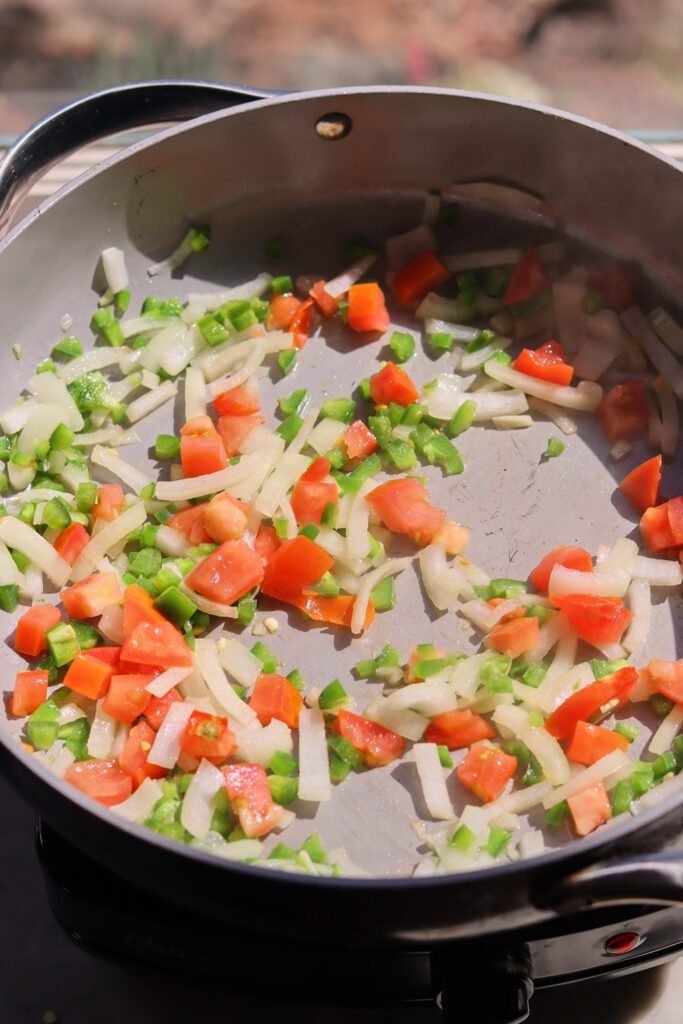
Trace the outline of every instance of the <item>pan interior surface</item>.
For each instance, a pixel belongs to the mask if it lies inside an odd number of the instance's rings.
[[[90,178],[18,230],[0,252],[0,292],[3,296],[6,343],[21,345],[21,360],[5,355],[3,404],[8,406],[60,336],[59,320],[67,312],[75,319],[69,331],[91,345],[90,319],[101,287],[95,271],[100,250],[111,244],[125,249],[134,310],[146,295],[163,297],[239,284],[261,272],[334,276],[349,262],[349,246],[356,241],[381,249],[384,239],[420,223],[428,190],[447,186],[444,158],[429,157],[420,177],[413,167],[382,181],[381,170],[390,157],[373,148],[380,171],[355,166],[344,139],[334,142],[313,138],[297,156],[295,146],[303,113],[295,110],[291,132],[287,132],[285,104],[229,117],[205,119],[203,126],[174,132],[158,145],[142,147]],[[595,417],[577,413],[579,428],[560,459],[541,458],[555,426],[538,417],[529,429],[508,432],[475,425],[457,440],[466,468],[461,476],[443,477],[436,467],[423,468],[434,503],[473,531],[467,556],[492,575],[524,579],[546,551],[559,544],[578,545],[592,551],[623,536],[637,536],[635,519],[615,487],[618,480],[648,454],[642,441],[618,464],[609,458],[609,445]],[[339,677],[361,711],[382,689],[381,684],[355,679],[351,668],[392,642],[405,657],[415,644],[430,642],[445,649],[474,653],[478,648],[477,632],[453,613],[436,614],[424,594],[415,568],[398,577],[396,609],[380,615],[362,640],[345,632],[303,624],[298,613],[272,605],[278,631],[264,639],[287,671],[299,667],[308,686],[320,687]],[[428,820],[414,765],[406,762],[349,775],[326,805],[294,804],[298,819],[282,836],[295,847],[316,828],[329,849],[343,847],[352,861],[373,875],[395,877],[409,874],[426,850],[413,824]],[[274,400],[306,387],[317,402],[347,395],[386,358],[382,341],[361,342],[343,327],[328,325],[303,351],[293,374],[283,379],[272,366],[262,388],[269,427],[276,425]],[[435,228],[444,254],[553,240],[558,232],[542,217],[505,214],[450,198],[453,216]],[[665,601],[657,596],[649,638],[635,661],[682,656],[683,613],[679,594]],[[188,223],[210,223],[212,245],[173,277],[147,277],[148,263],[174,246]],[[173,409],[167,405],[140,423],[142,443],[121,453],[158,479],[160,467],[149,452],[157,433],[176,433],[184,421],[182,391]],[[447,356],[432,360],[419,343],[409,372],[420,383],[450,369]],[[22,663],[11,649],[12,624],[6,616],[0,655],[5,695]],[[247,141],[245,119],[253,116],[252,133],[269,110],[276,123],[266,134],[272,159],[265,170],[257,158],[268,159],[268,148]],[[449,141],[451,181],[472,178],[473,167],[458,168],[457,148]],[[665,470],[667,495],[683,491],[681,465]],[[17,723],[8,720],[3,706],[2,737],[14,745],[18,737]],[[392,328],[411,329],[415,320],[393,307]],[[448,782],[456,816],[466,802],[453,777]],[[265,255],[269,240],[283,239],[283,257],[276,262]],[[644,287],[656,290],[644,261],[638,259]],[[354,131],[373,137],[354,110]],[[577,264],[585,260],[578,242],[568,239]],[[251,636],[228,624],[226,630],[252,644]],[[214,161],[222,160],[226,178],[221,186]],[[326,112],[317,99],[305,117]],[[485,177],[496,178],[491,160],[486,159]],[[648,729],[643,729],[637,743],[644,747]],[[312,167],[322,151],[322,166]],[[111,479],[98,469],[97,479]],[[670,278],[659,283],[667,291]]]

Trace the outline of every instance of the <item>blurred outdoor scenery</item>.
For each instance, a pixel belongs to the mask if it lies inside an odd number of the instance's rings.
[[[561,107],[624,129],[683,129],[683,0],[427,0],[418,6],[408,0],[288,0],[117,0],[0,0],[0,133],[16,133],[41,114],[71,96],[116,82],[162,76],[200,77],[289,90],[382,83],[408,83],[461,87],[504,94]]]

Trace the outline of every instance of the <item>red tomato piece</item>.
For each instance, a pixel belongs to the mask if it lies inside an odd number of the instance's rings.
[[[257,395],[248,390],[243,384],[221,393],[213,398],[213,404],[219,415],[249,415],[260,412],[260,403]]]
[[[444,745],[450,750],[463,748],[480,741],[495,738],[496,732],[489,722],[480,715],[468,710],[455,710],[443,713],[432,719],[424,734],[425,741]]]
[[[405,407],[417,401],[419,397],[418,389],[408,374],[400,367],[393,363],[387,362],[384,367],[370,378],[370,391],[373,402],[377,405],[388,405],[392,402]]]
[[[343,626],[350,629],[355,598],[348,595],[339,595],[335,597],[328,597],[313,593],[306,594],[280,599],[298,608],[314,621]],[[363,626],[363,630],[369,628],[375,617],[375,611],[374,602],[370,599]]]
[[[588,643],[600,645],[618,642],[632,619],[632,614],[625,606],[620,598],[575,594],[552,595],[552,603],[565,613],[572,627],[580,637]]]
[[[61,616],[59,610],[53,605],[36,605],[25,612],[20,618],[17,623],[14,642],[14,648],[17,653],[30,657],[36,657],[44,652],[46,648],[46,632],[59,623]]]
[[[362,420],[356,420],[348,427],[343,436],[342,441],[349,459],[361,458],[365,458],[378,449],[378,441]]]
[[[204,528],[212,540],[219,544],[226,541],[239,539],[243,534],[247,526],[247,517],[243,504],[226,492],[222,492],[215,495],[205,507]]]
[[[437,288],[450,278],[450,272],[441,262],[432,251],[425,251],[417,256],[397,272],[391,284],[399,304],[409,306],[418,302],[429,292]]]
[[[293,729],[298,728],[299,716],[303,703],[303,697],[289,679],[277,674],[262,674],[257,677],[249,702],[263,726],[268,725],[273,718],[278,719]]]
[[[529,249],[523,255],[513,271],[506,290],[503,296],[503,303],[507,305],[513,305],[533,298],[551,288],[551,283],[534,249]]]
[[[148,622],[154,625],[160,625],[167,622],[164,616],[154,607],[154,600],[148,592],[136,584],[132,584],[126,588],[123,597],[123,634],[124,640],[129,638],[139,623]]]
[[[102,706],[104,711],[112,717],[125,724],[132,724],[138,717],[144,713],[151,699],[151,694],[146,690],[146,686],[153,680],[154,675],[130,674],[112,675],[108,692],[104,698]]]
[[[254,764],[229,765],[222,769],[225,780],[225,789],[237,815],[242,829],[249,838],[263,835],[276,827],[283,815],[284,808],[273,802],[265,770],[262,766]]]
[[[627,751],[629,744],[628,739],[619,733],[585,721],[578,721],[566,753],[568,759],[576,763],[589,766],[615,750]]]
[[[647,430],[649,419],[649,405],[645,383],[642,379],[615,384],[604,396],[596,412],[605,433],[610,441],[633,437],[642,434]]]
[[[291,498],[291,503],[294,514],[300,526],[310,523],[320,524],[324,510],[328,504],[338,505],[339,499],[339,490],[337,484],[333,481],[323,481],[331,469],[329,460],[321,457],[316,459],[301,476],[294,487]]]
[[[208,416],[199,416],[187,422],[180,430],[181,438],[181,460],[184,477],[193,477],[217,472],[226,467],[227,463],[226,451],[221,437]]]
[[[273,527],[261,524],[258,530],[254,543],[254,548],[256,552],[262,560],[264,564],[268,563],[280,546],[280,542],[277,533]]]
[[[118,759],[120,768],[131,778],[135,789],[147,778],[158,779],[164,778],[167,774],[166,768],[148,763],[148,755],[156,737],[155,732],[146,721],[141,721],[131,728],[125,742]]]
[[[103,661],[89,656],[89,652],[81,652],[70,664],[64,679],[64,685],[76,692],[90,699],[97,700],[101,698],[106,694],[116,667]]]
[[[233,753],[236,745],[235,738],[230,729],[227,718],[199,711],[193,711],[181,743],[181,749],[185,754],[200,759],[205,758],[215,763],[223,761]]]
[[[263,417],[256,415],[243,415],[237,416],[231,415],[219,416],[217,429],[223,444],[225,452],[228,456],[233,456],[239,453],[239,450],[247,436],[258,426],[265,422]]]
[[[115,761],[86,760],[74,763],[65,771],[64,780],[85,794],[105,806],[113,806],[121,802],[131,795],[133,788],[133,783],[131,777],[123,771]]]
[[[349,327],[356,332],[381,332],[386,331],[389,325],[389,317],[386,307],[383,293],[379,285],[374,282],[352,285],[348,293],[348,299],[347,322]]]
[[[560,546],[553,549],[547,554],[530,574],[529,578],[535,590],[540,593],[547,593],[549,585],[550,576],[555,565],[559,565],[584,572],[593,572],[592,559],[590,553],[581,547]]]
[[[262,592],[270,597],[290,603],[294,603],[292,599],[297,599],[333,567],[334,561],[330,555],[306,536],[301,535],[282,543],[272,556],[266,567],[262,585]]]
[[[192,667],[193,662],[192,655],[181,633],[170,622],[166,621],[162,624],[153,624],[149,622],[140,622],[124,642],[121,651],[121,660],[166,668],[175,667]]]
[[[638,512],[644,513],[651,507],[657,504],[661,478],[662,456],[657,455],[634,468],[619,484],[620,490]]]
[[[186,579],[187,585],[198,593],[218,603],[229,605],[260,584],[264,574],[263,564],[258,554],[243,541],[235,540],[223,543],[193,569]]]
[[[72,566],[84,548],[90,542],[90,536],[84,526],[79,523],[71,523],[67,528],[60,532],[53,544],[55,549],[61,557]]]
[[[633,290],[629,278],[622,270],[615,268],[604,270],[594,271],[589,274],[588,283],[590,288],[600,292],[607,306],[617,311],[624,310],[634,304]]]
[[[122,487],[118,484],[103,484],[98,488],[96,501],[91,513],[94,519],[101,518],[108,521],[113,521],[118,515],[121,507],[124,501],[124,495]]]
[[[47,699],[48,689],[48,671],[26,671],[17,673],[10,706],[11,714],[17,717],[22,717],[32,714]]]
[[[295,316],[302,305],[301,301],[291,294],[273,296],[270,301],[268,316],[266,322],[267,331],[280,330],[288,330]]]
[[[577,834],[581,836],[587,835],[612,817],[611,804],[603,782],[598,782],[568,797],[567,800]]]
[[[627,667],[596,681],[571,694],[546,720],[545,727],[550,734],[560,740],[569,739],[574,733],[578,722],[587,720],[616,699],[620,706],[627,702],[638,678],[636,669]]]
[[[510,657],[515,658],[533,649],[539,641],[540,629],[538,620],[535,616],[529,617],[523,616],[500,622],[489,634],[488,641],[494,649]]]
[[[560,343],[556,341],[549,341],[535,350],[524,348],[512,365],[515,370],[536,378],[561,385],[570,385],[573,374],[573,367],[567,363],[566,356]]]
[[[302,303],[293,317],[289,325],[289,329],[293,335],[294,339],[294,347],[301,350],[305,345],[308,339],[311,329],[314,307],[314,300],[311,297]]]
[[[646,548],[653,554],[676,546],[676,541],[672,530],[668,512],[667,503],[646,509],[640,521],[639,527]]]
[[[144,712],[144,717],[151,728],[156,732],[160,727],[171,705],[184,700],[177,689],[173,688],[162,697],[152,696]]]
[[[97,661],[116,667],[120,664],[120,648],[112,646],[100,646],[102,647],[91,648],[86,652],[88,657]]]
[[[517,767],[517,759],[499,748],[482,742],[472,746],[463,760],[459,764],[456,770],[459,781],[483,802],[488,803],[498,798],[509,779],[513,777]]]
[[[648,665],[647,669],[649,686],[655,691],[660,693],[677,704],[683,704],[683,663],[675,661],[666,661],[659,659],[652,659]]]
[[[665,503],[670,528],[676,545],[683,545],[683,496],[678,496]]]
[[[407,535],[419,545],[428,544],[446,521],[446,512],[430,504],[426,488],[415,478],[403,478],[389,481],[372,490],[366,497],[366,501],[375,511],[388,529],[394,532]]]
[[[339,305],[338,300],[329,294],[325,289],[325,280],[318,280],[309,291],[309,294],[325,317],[329,317],[336,313]]]
[[[359,751],[366,765],[373,767],[386,765],[402,757],[405,751],[405,741],[400,735],[366,718],[341,708],[330,729],[346,739]]]
[[[111,605],[117,605],[121,603],[123,596],[118,577],[115,572],[95,573],[60,592],[60,598],[70,618],[83,619],[91,618],[100,615]]]
[[[212,539],[205,527],[206,503],[189,507],[173,514],[166,522],[166,526],[183,534],[194,546],[210,542]]]

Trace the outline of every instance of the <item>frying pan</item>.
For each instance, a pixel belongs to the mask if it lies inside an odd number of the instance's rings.
[[[2,398],[9,404],[56,339],[63,314],[74,316],[74,333],[85,338],[96,299],[92,274],[103,246],[124,248],[135,298],[239,283],[271,267],[263,254],[269,238],[284,238],[286,273],[338,273],[349,241],[359,237],[373,244],[419,223],[429,189],[454,202],[455,222],[443,230],[443,246],[456,250],[535,242],[565,234],[572,245],[597,249],[628,263],[642,291],[675,309],[683,265],[683,236],[673,212],[680,208],[683,176],[676,164],[629,138],[557,111],[487,96],[432,89],[370,88],[259,98],[259,93],[206,83],[160,82],[123,87],[86,98],[43,120],[12,148],[0,172],[0,215],[7,222],[18,193],[51,162],[83,143],[133,126],[193,118],[133,146],[86,173],[21,221],[0,243],[0,288],[5,342],[22,345],[22,361],[4,356]],[[683,821],[683,788],[638,817],[623,816],[587,838],[547,851],[542,857],[456,875],[407,879],[420,845],[410,823],[424,813],[409,764],[352,775],[315,814],[306,809],[287,839],[295,843],[317,827],[329,847],[343,844],[353,860],[377,875],[368,879],[320,879],[272,872],[219,859],[124,822],[61,782],[18,746],[16,730],[3,714],[0,730],[1,767],[34,808],[66,838],[131,883],[228,924],[328,944],[430,944],[515,930],[587,905],[683,902],[683,858],[665,850]],[[493,572],[525,576],[541,554],[556,543],[580,543],[592,550],[634,528],[618,498],[606,441],[587,419],[561,459],[539,464],[549,431],[546,423],[515,434],[471,430],[462,438],[466,474],[445,480],[429,475],[436,501],[474,529],[470,557]],[[308,628],[279,609],[280,631],[267,642],[285,663],[319,686],[338,675],[347,685],[352,665],[391,638],[403,650],[428,639],[447,648],[473,649],[472,638],[450,617],[427,613],[416,575],[409,571],[400,579],[398,608],[378,620],[364,640],[351,642],[333,630]],[[379,342],[356,348],[341,334],[308,346],[294,377],[275,384],[275,395],[306,386],[322,397],[347,394],[380,354]],[[178,279],[148,281],[146,267],[173,248],[189,224],[211,222],[213,243]],[[537,210],[460,203],[456,185],[476,181],[515,186],[540,198]],[[640,656],[676,657],[681,640],[680,598],[656,606],[649,647]],[[171,425],[169,410],[159,410],[146,424],[145,443]],[[9,646],[2,645],[3,678],[7,689],[19,663]],[[423,356],[415,374],[420,381],[439,370]],[[374,686],[349,683],[362,708]],[[675,466],[666,480],[671,494],[682,490]],[[144,444],[134,454],[141,469],[150,464]],[[5,618],[4,640],[13,626]]]

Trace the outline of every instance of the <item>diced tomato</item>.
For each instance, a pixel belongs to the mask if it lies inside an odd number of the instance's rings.
[[[625,606],[620,598],[575,594],[552,595],[551,599],[553,604],[565,613],[572,627],[580,637],[588,643],[600,645],[618,642],[632,619],[632,614]]]
[[[419,302],[428,292],[437,288],[450,278],[450,272],[440,261],[432,251],[425,251],[417,256],[397,272],[391,284],[399,304],[409,306]]]
[[[457,555],[462,551],[468,542],[470,537],[470,530],[454,521],[447,521],[435,534],[431,542],[443,548],[447,554],[452,556]]]
[[[90,536],[84,526],[79,523],[71,523],[67,528],[60,532],[53,544],[55,549],[61,557],[72,566],[84,548],[90,542]]]
[[[378,441],[362,420],[356,420],[348,427],[343,436],[342,441],[349,459],[364,458],[373,453],[378,447]]]
[[[451,750],[467,747],[476,742],[494,738],[496,734],[495,730],[484,717],[468,710],[455,710],[443,713],[432,719],[424,734],[424,739],[429,742],[445,745]]]
[[[346,710],[342,708],[329,729],[347,740],[359,751],[366,765],[373,767],[386,765],[402,757],[405,751],[405,741],[400,735],[375,722]]]
[[[667,507],[667,503],[646,509],[640,521],[639,528],[646,547],[652,554],[669,549],[676,546],[676,541],[672,530]]]
[[[310,298],[302,303],[292,319],[288,328],[292,332],[294,340],[294,347],[301,350],[305,345],[308,339],[311,329],[314,306],[314,300]]]
[[[638,678],[636,669],[627,667],[596,681],[571,694],[546,720],[545,727],[550,734],[561,741],[573,736],[578,722],[587,720],[616,699],[620,706],[627,702]]]
[[[379,285],[374,282],[352,285],[348,293],[348,299],[347,322],[349,327],[356,332],[381,332],[386,331],[389,325],[389,317],[386,307],[383,293]]]
[[[115,671],[115,666],[104,661],[90,656],[88,652],[81,652],[70,664],[64,680],[64,685],[76,692],[90,699],[96,700],[101,698],[106,694]]]
[[[261,524],[258,529],[254,543],[254,548],[256,552],[265,564],[268,563],[280,546],[280,542],[277,533],[273,527]]]
[[[630,438],[644,433],[648,427],[649,417],[649,404],[644,380],[634,380],[614,385],[604,396],[597,410],[597,415],[608,438],[612,442],[625,438]]]
[[[286,294],[282,295],[276,295],[271,298],[269,306],[269,311],[266,323],[267,331],[280,330],[288,330],[293,319],[302,305],[301,301],[291,294]]]
[[[172,704],[182,701],[183,699],[177,689],[173,688],[162,697],[152,696],[144,712],[144,716],[148,724],[156,732],[160,728],[167,713]]]
[[[570,385],[573,374],[573,367],[567,363],[567,359],[561,344],[556,341],[549,341],[535,350],[524,348],[512,365],[515,370],[536,378],[561,385]]]
[[[576,763],[589,766],[615,750],[627,750],[629,746],[628,739],[619,733],[585,721],[579,721],[577,724],[566,752],[568,759]]]
[[[324,481],[331,468],[328,459],[320,457],[316,459],[301,476],[294,487],[291,498],[291,503],[294,514],[300,526],[311,523],[319,526],[324,510],[328,504],[338,505],[339,499],[339,492],[338,485],[333,481]]]
[[[665,504],[670,527],[676,545],[683,545],[683,496],[679,496],[669,500]]]
[[[265,770],[262,766],[255,764],[239,764],[226,766],[222,769],[225,781],[225,788],[232,805],[238,816],[240,826],[249,838],[263,835],[273,829],[280,821],[285,809],[273,802]]]
[[[116,761],[87,760],[74,763],[65,771],[64,780],[98,802],[106,806],[112,806],[120,803],[132,794],[133,784],[131,777],[122,770]]]
[[[318,280],[309,291],[309,294],[313,299],[323,315],[328,318],[336,313],[339,304],[337,299],[330,295],[325,289],[325,280]]]
[[[535,590],[540,593],[547,593],[549,585],[550,576],[554,567],[558,565],[584,572],[591,572],[593,568],[592,559],[590,553],[581,547],[560,546],[551,550],[540,562],[530,574],[529,578]]]
[[[426,488],[415,478],[403,478],[389,481],[372,490],[366,497],[366,501],[378,515],[388,529],[394,532],[407,535],[419,545],[428,544],[446,521],[446,512],[430,504]]]
[[[590,288],[600,292],[607,306],[617,311],[621,311],[633,305],[634,301],[633,290],[629,279],[622,269],[611,268],[606,270],[594,271],[589,274],[588,283]]]
[[[17,623],[14,642],[14,648],[17,653],[30,657],[36,657],[44,652],[46,648],[46,632],[57,624],[61,618],[60,612],[54,605],[37,605],[27,610],[20,618]]]
[[[265,595],[290,603],[294,603],[292,599],[297,599],[331,569],[335,560],[325,551],[303,534],[281,544],[268,563],[263,578],[262,591]]]
[[[235,738],[229,726],[227,718],[199,711],[193,711],[181,743],[181,750],[186,754],[200,759],[205,758],[215,763],[220,763],[232,754],[236,745]]]
[[[215,495],[205,507],[204,527],[211,539],[217,543],[239,539],[243,534],[247,525],[247,517],[243,504],[226,492],[222,492]]]
[[[48,671],[25,671],[17,673],[10,706],[11,715],[22,717],[32,714],[47,698],[48,688]]]
[[[247,389],[243,384],[214,396],[213,403],[219,415],[249,415],[260,412],[260,403],[257,395]]]
[[[227,466],[226,450],[222,438],[208,416],[199,416],[188,421],[180,430],[181,438],[181,460],[184,477],[193,477],[217,472]]]
[[[165,778],[168,769],[148,763],[148,755],[156,737],[155,732],[146,721],[141,721],[131,728],[125,742],[118,759],[120,767],[132,780],[136,789],[147,778],[158,779]]]
[[[598,782],[568,797],[567,800],[577,834],[581,836],[586,836],[612,817],[611,804],[603,782]]]
[[[517,759],[497,747],[482,742],[474,744],[455,770],[461,783],[482,801],[487,803],[497,799],[506,784],[513,776],[517,767]]]
[[[657,505],[661,476],[662,458],[661,454],[642,463],[636,467],[618,484],[621,491],[638,512],[644,513],[652,506]]]
[[[506,290],[503,296],[503,304],[510,305],[529,300],[551,288],[551,283],[534,249],[529,249],[523,255],[513,271]]]
[[[223,444],[225,452],[229,457],[237,454],[247,436],[258,426],[265,422],[263,417],[256,415],[225,415],[218,418],[217,429]]]
[[[132,584],[125,588],[123,599],[123,634],[124,640],[128,639],[136,627],[142,622],[148,622],[154,625],[160,625],[168,621],[154,606],[154,600],[148,592],[136,584]]]
[[[370,391],[373,402],[377,405],[388,405],[393,402],[405,407],[416,401],[419,397],[418,389],[410,377],[403,369],[392,362],[387,362],[384,367],[370,378]]]
[[[522,654],[533,649],[539,641],[539,622],[537,618],[533,617],[517,617],[505,622],[501,622],[490,632],[488,639],[490,646],[501,653],[513,658],[517,658]]]
[[[144,713],[151,699],[151,694],[146,690],[146,686],[153,680],[153,675],[124,674],[112,676],[108,692],[104,698],[102,706],[105,712],[118,721],[129,724]]]
[[[166,521],[165,525],[185,535],[192,545],[198,545],[210,542],[212,539],[205,527],[206,502],[198,505],[194,505],[175,513]]]
[[[194,568],[186,578],[187,585],[198,593],[216,602],[229,605],[260,584],[264,574],[263,563],[257,552],[242,540],[225,541]]]
[[[192,655],[181,633],[167,620],[156,625],[149,622],[140,622],[125,640],[121,650],[121,660],[136,662],[143,665],[159,666],[164,668],[177,667],[192,667],[193,663]]]
[[[280,598],[286,603],[291,604],[303,611],[312,621],[343,626],[350,629],[355,598],[348,595],[339,595],[335,597],[329,597],[313,593],[308,593],[288,598]],[[375,609],[374,602],[370,599],[362,629],[368,629],[375,617]]]
[[[124,495],[122,487],[118,484],[103,484],[98,488],[96,502],[92,509],[92,515],[94,519],[100,518],[109,521],[113,521],[118,515],[124,501]]]
[[[278,719],[293,729],[298,728],[299,716],[303,703],[303,698],[298,690],[287,678],[277,674],[262,674],[257,677],[249,702],[263,726],[268,725],[273,718]]]
[[[117,574],[113,571],[95,574],[74,584],[60,593],[60,598],[70,618],[85,619],[101,615],[109,606],[120,604],[123,599],[123,595]]]
[[[654,659],[649,662],[647,669],[649,686],[655,691],[660,693],[677,704],[683,704],[683,662],[673,661],[666,661],[659,659]]]
[[[92,648],[87,651],[88,657],[112,666],[117,667],[120,663],[120,654],[121,648],[112,646],[103,646]]]

